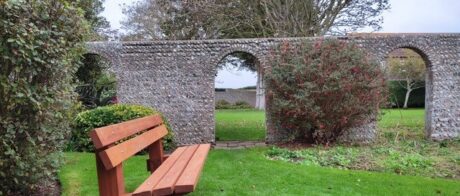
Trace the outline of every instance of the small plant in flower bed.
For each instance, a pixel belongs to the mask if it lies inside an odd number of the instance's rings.
[[[460,141],[454,141],[448,142],[448,147],[442,147],[437,143],[427,141],[419,143],[414,146],[414,142],[409,142],[400,141],[396,142],[382,143],[375,147],[365,146],[355,147],[343,146],[323,147],[319,146],[300,150],[290,150],[285,148],[273,147],[267,151],[266,156],[272,160],[279,160],[298,164],[346,169],[388,172],[403,175],[411,175],[460,179],[460,166],[458,150],[460,149]]]
[[[89,136],[89,132],[95,128],[101,127],[113,124],[124,122],[130,120],[147,116],[157,114],[162,115],[157,111],[148,107],[137,105],[133,105],[117,104],[108,106],[100,107],[90,110],[85,111],[78,114],[74,121],[73,129],[71,138],[67,148],[70,151],[91,152],[95,151],[93,145]],[[168,129],[168,135],[163,138],[163,145],[166,150],[173,148],[174,146],[172,138],[173,138],[171,130],[166,120],[163,117],[163,121],[164,121]]]
[[[386,169],[390,171],[394,171],[396,173],[400,174],[407,173],[408,170],[417,169],[421,169],[421,170],[425,169],[432,170],[433,163],[433,159],[427,158],[418,153],[410,153],[404,154],[400,152],[393,149],[389,149],[387,153],[387,158],[384,162],[384,164],[387,168]]]
[[[301,164],[310,165],[329,167],[344,168],[344,169],[351,168],[352,164],[357,161],[358,152],[356,149],[352,148],[337,147],[336,149],[332,150],[325,150],[320,148],[316,148],[305,150],[292,151],[284,148],[272,147],[267,153],[268,158],[276,159],[293,162]]]
[[[313,43],[292,44],[287,41],[274,50],[270,64],[271,69],[266,71],[266,79],[269,90],[267,94],[270,104],[270,111],[280,128],[286,129],[292,133],[292,137],[306,141],[324,144],[334,143],[339,136],[347,129],[366,123],[369,118],[378,114],[378,109],[386,100],[386,83],[381,69],[377,63],[369,58],[356,44],[330,39],[326,39]]]

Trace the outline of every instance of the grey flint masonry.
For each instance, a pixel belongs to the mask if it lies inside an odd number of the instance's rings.
[[[164,113],[175,132],[175,140],[180,144],[189,144],[209,142],[215,143],[214,100],[214,81],[217,63],[228,54],[235,52],[247,52],[258,58],[261,66],[266,68],[270,50],[273,46],[285,41],[295,42],[308,41],[313,41],[321,38],[267,38],[260,39],[210,40],[186,41],[123,42],[93,42],[87,44],[89,53],[98,54],[110,60],[118,80],[118,98],[123,103],[140,104],[153,107]],[[460,136],[460,34],[350,34],[346,36],[329,38],[356,42],[368,52],[385,67],[385,57],[392,51],[398,48],[411,48],[418,52],[425,60],[428,65],[426,83],[426,137],[435,140],[443,140]],[[375,119],[370,118],[367,125],[349,131],[342,140],[365,143],[370,142],[375,138],[376,132]],[[286,138],[285,130],[279,129],[272,123],[272,119],[277,117],[270,114],[270,101],[266,99],[267,127],[267,143],[282,141]]]

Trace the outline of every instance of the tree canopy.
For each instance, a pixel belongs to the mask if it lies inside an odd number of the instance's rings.
[[[122,39],[129,40],[186,40],[209,39],[244,38],[283,37],[300,37],[321,36],[327,34],[335,35],[366,28],[377,30],[381,28],[382,19],[381,14],[390,7],[388,0],[263,0],[196,0],[192,1],[184,0],[142,0],[132,5],[126,6],[123,11],[128,17],[122,23],[123,28],[128,32]],[[256,59],[251,56],[239,53],[231,56],[217,65],[219,68],[229,65],[233,65],[240,60],[245,60],[236,63],[248,68],[255,67]]]
[[[121,24],[129,32],[125,39],[158,39],[179,40],[202,39],[237,38],[286,37],[321,36],[327,34],[342,34],[364,28],[370,28],[374,30],[380,30],[382,21],[381,14],[390,7],[388,0],[307,0],[303,1],[293,0],[253,0],[249,1],[239,0],[228,1],[224,0],[198,0],[194,1],[178,0],[142,0],[133,5],[125,7],[124,12],[128,18]]]
[[[75,6],[79,8],[84,12],[83,15],[87,22],[89,23],[91,31],[89,35],[88,39],[92,41],[99,40],[103,40],[107,39],[109,29],[110,25],[106,18],[100,16],[100,13],[105,10],[104,9],[103,4],[105,0],[78,0],[74,2]]]

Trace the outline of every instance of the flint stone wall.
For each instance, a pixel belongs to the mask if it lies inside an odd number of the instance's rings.
[[[88,43],[89,52],[99,54],[111,61],[118,80],[117,89],[119,100],[124,103],[140,104],[153,107],[164,113],[175,132],[175,141],[181,145],[208,142],[215,143],[214,100],[214,81],[217,63],[227,55],[234,52],[247,52],[257,57],[262,66],[266,68],[270,49],[284,41],[296,42],[313,41],[321,38],[269,38],[264,39],[207,40],[191,41],[120,42],[96,42]],[[410,48],[420,53],[428,64],[426,86],[426,137],[435,140],[443,140],[460,136],[460,34],[351,34],[343,37],[333,37],[329,38],[356,42],[368,52],[385,67],[385,57],[392,51],[398,48]],[[343,138],[347,141],[362,143],[372,142],[376,135],[375,120],[367,125],[349,130]],[[271,122],[277,117],[270,114],[270,100],[266,100],[267,143],[279,142],[287,139],[286,130],[281,129]]]

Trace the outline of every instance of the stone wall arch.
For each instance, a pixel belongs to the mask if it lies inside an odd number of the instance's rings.
[[[110,62],[112,66],[109,71],[117,72],[115,71],[120,70],[121,66],[121,55],[120,57],[121,52],[122,44],[117,42],[91,42],[86,44],[87,46],[86,48],[87,50],[85,54],[89,54],[98,55],[106,59]]]
[[[264,82],[263,77],[264,79],[264,74],[266,62],[264,57],[259,51],[261,50],[255,50],[252,48],[248,46],[242,45],[238,45],[240,46],[235,46],[228,48],[225,49],[219,53],[219,54],[212,65],[216,65],[226,57],[232,54],[241,52],[242,53],[246,53],[255,57],[256,61],[256,65],[255,70],[257,74],[256,95],[257,98],[256,103],[256,108],[261,109],[265,109],[265,103],[266,103]]]
[[[387,59],[391,52],[400,49],[410,49],[412,50],[421,56],[426,66],[425,83],[425,135],[428,139],[430,137],[434,127],[433,126],[434,120],[432,115],[434,110],[433,103],[433,99],[434,95],[433,94],[433,61],[435,54],[429,46],[412,42],[408,42],[406,43],[400,43],[393,45],[395,46],[390,47],[385,51],[382,62],[384,62],[384,66],[387,67],[386,62],[387,64]]]
[[[266,64],[266,61],[263,55],[257,50],[253,49],[250,47],[243,45],[236,47],[232,47],[224,49],[223,51],[218,54],[216,58],[215,58],[211,61],[211,65],[216,65],[227,56],[233,53],[241,52],[250,54],[255,57],[260,65],[258,65],[262,68],[264,68]]]
[[[392,51],[399,49],[410,49],[414,51],[420,55],[425,62],[426,66],[432,66],[432,60],[434,57],[435,56],[434,51],[431,50],[430,47],[412,43],[408,42],[410,43],[405,43],[397,44],[393,46],[388,47],[388,48],[383,54],[382,59],[379,59],[384,61],[389,55]]]
[[[265,110],[265,115],[267,118],[268,114],[266,108],[267,98],[265,95],[265,84],[264,80],[266,61],[263,55],[259,51],[261,50],[255,50],[249,47],[243,45],[238,47],[232,47],[225,49],[212,61],[211,65],[215,66],[226,57],[231,54],[240,52],[249,54],[255,57],[257,62],[255,67],[257,75],[256,92],[256,100],[255,109],[261,109]],[[269,133],[266,129],[266,141],[269,136]],[[268,128],[268,121],[266,117],[265,124]],[[216,68],[216,73],[218,71]],[[213,96],[215,97],[215,93]]]

